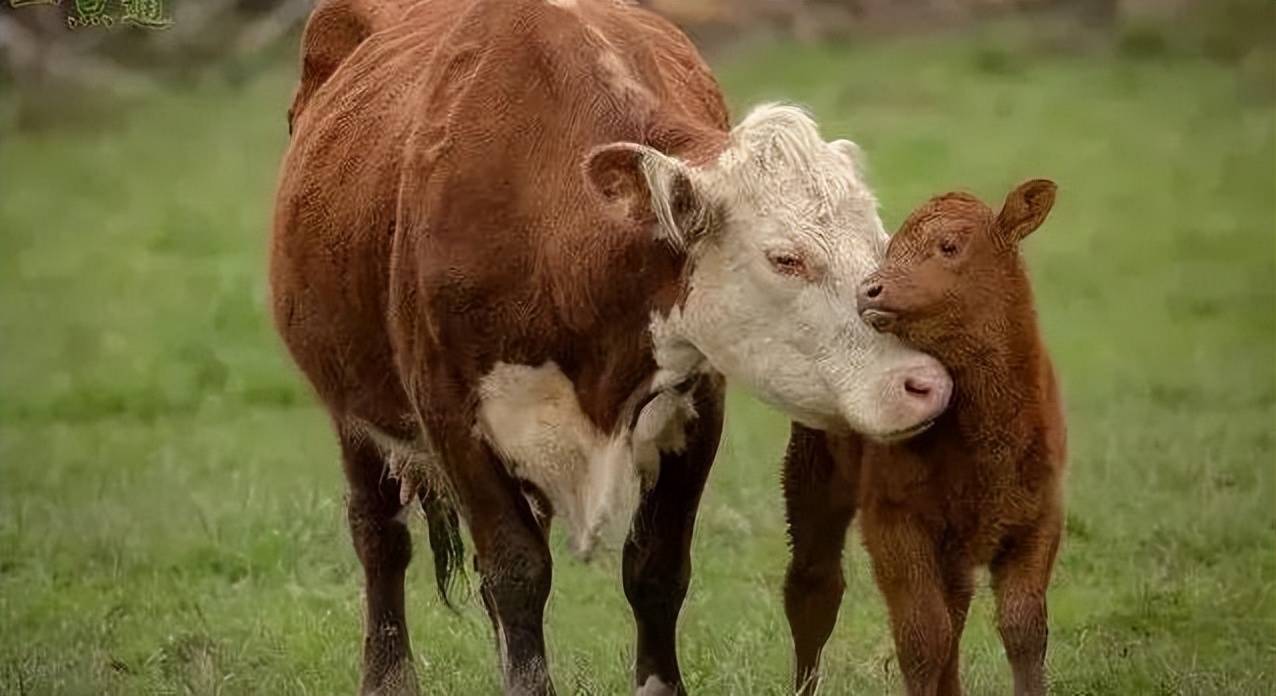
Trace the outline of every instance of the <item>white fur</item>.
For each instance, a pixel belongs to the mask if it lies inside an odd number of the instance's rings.
[[[435,486],[437,493],[444,494],[448,492],[442,489],[447,479],[441,475],[439,456],[430,438],[421,432],[412,441],[398,438],[365,421],[357,419],[350,424],[374,442],[387,461],[386,474],[400,482],[400,504],[404,506],[398,515],[403,516],[422,485]]]
[[[675,692],[673,688],[654,674],[649,676],[639,688],[635,691],[635,696],[672,696]]]
[[[601,432],[581,409],[573,384],[552,361],[537,367],[499,363],[480,381],[477,430],[508,466],[511,474],[536,486],[549,500],[556,514],[566,521],[572,551],[586,559],[601,536],[614,537],[627,531],[644,489],[653,484],[659,468],[659,452],[684,448],[683,425],[694,413],[687,397],[662,392],[644,407],[632,432],[627,428],[632,414],[622,414],[621,426],[614,434]]]
[[[823,142],[813,121],[801,108],[768,104],[755,109],[732,131],[729,145],[713,165],[695,169],[673,157],[644,148],[642,166],[658,222],[657,235],[690,250],[695,259],[686,303],[653,324],[653,340],[663,364],[703,361],[802,423],[827,430],[853,430],[873,436],[885,436],[911,427],[935,414],[924,414],[902,388],[902,375],[914,371],[941,372],[935,360],[869,328],[856,314],[856,289],[883,258],[888,239],[877,211],[877,201],[863,179],[859,148],[848,141]],[[678,177],[687,177],[701,202],[701,216],[689,222],[675,219],[671,195]],[[767,255],[776,252],[804,257],[814,280],[784,275],[773,269]],[[692,239],[686,235],[707,217],[714,220],[707,234]]]

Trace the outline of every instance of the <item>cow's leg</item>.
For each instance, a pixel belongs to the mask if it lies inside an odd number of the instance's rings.
[[[509,475],[497,457],[461,423],[441,428],[445,465],[475,546],[475,564],[481,580],[480,591],[494,627],[506,695],[546,696],[554,692],[547,665],[543,629],[543,610],[551,588],[552,564],[544,528],[521,491],[518,482]]]
[[[347,515],[353,543],[365,574],[365,630],[360,694],[380,696],[418,694],[418,688],[412,660],[404,606],[404,578],[411,555],[410,533],[398,516],[401,509],[399,482],[384,475],[386,464],[376,446],[359,433],[344,433],[341,440],[344,467],[350,489],[347,504]]]
[[[637,693],[643,696],[684,694],[676,648],[676,623],[689,585],[691,570],[690,549],[695,519],[701,495],[717,449],[722,429],[723,398],[718,379],[701,378],[695,392],[695,404],[698,416],[688,424],[686,449],[681,453],[662,453],[657,483],[645,496],[638,509],[623,551],[623,587],[634,614],[637,635],[635,669]]]
[[[867,507],[862,525],[863,537],[871,556],[875,580],[887,604],[901,673],[909,696],[932,696],[936,694],[953,645],[953,632],[945,594],[945,586],[934,543],[925,529],[909,516],[890,510],[877,510]]]
[[[990,565],[997,606],[997,624],[1005,651],[1013,669],[1015,696],[1038,696],[1046,693],[1044,664],[1048,638],[1048,624],[1046,594],[1062,530],[1060,521],[1053,519],[1024,537],[1013,542]]]
[[[785,609],[792,635],[795,660],[795,689],[798,694],[814,694],[818,685],[820,654],[833,629],[845,585],[841,564],[847,529],[855,513],[855,472],[858,468],[859,444],[857,440],[834,438],[794,423],[784,463],[783,483],[788,527],[792,550],[784,587]]]

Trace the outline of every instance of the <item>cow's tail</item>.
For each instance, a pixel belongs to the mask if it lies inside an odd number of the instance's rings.
[[[421,496],[421,502],[428,529],[428,541],[433,555],[435,580],[440,598],[449,609],[456,611],[449,594],[456,584],[458,577],[465,578],[464,565],[465,549],[459,526],[459,520],[457,510],[446,497],[433,490],[425,490]]]

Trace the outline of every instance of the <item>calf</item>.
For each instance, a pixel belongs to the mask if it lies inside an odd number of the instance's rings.
[[[348,518],[367,588],[362,687],[365,693],[417,693],[404,607],[404,576],[412,551],[403,511],[424,502],[441,588],[459,561],[458,510],[475,546],[481,596],[495,630],[506,692],[550,694],[542,621],[553,572],[546,531],[552,514],[563,519],[572,550],[586,557],[609,525],[626,530],[621,581],[638,629],[634,685],[649,695],[681,692],[674,628],[690,577],[690,546],[697,505],[719,442],[725,376],[812,428],[896,437],[935,417],[946,405],[950,381],[938,361],[866,326],[854,313],[856,289],[884,254],[887,239],[852,143],[824,141],[811,117],[791,106],[764,105],[731,128],[720,90],[695,49],[673,26],[641,8],[608,0],[329,0],[318,6],[303,36],[303,71],[289,117],[292,133],[277,196],[270,271],[274,318],[284,342],[332,417],[349,486]]]
[[[978,566],[989,565],[997,602],[998,628],[1014,673],[1015,694],[1043,694],[1047,634],[1046,591],[1063,526],[1064,420],[1052,365],[1039,336],[1029,281],[1017,245],[1044,221],[1054,201],[1055,184],[1035,179],[1012,191],[998,215],[973,196],[953,193],[935,198],[914,212],[891,241],[884,263],[861,286],[858,305],[864,321],[937,357],[949,369],[955,387],[951,407],[929,430],[905,442],[890,444],[819,432],[795,424],[787,455],[784,481],[793,553],[785,588],[786,608],[794,640],[798,691],[814,691],[820,651],[832,629],[843,587],[840,562],[846,529],[857,509],[876,580],[888,606],[901,670],[909,695],[960,694],[958,645],[973,590],[973,573]]]

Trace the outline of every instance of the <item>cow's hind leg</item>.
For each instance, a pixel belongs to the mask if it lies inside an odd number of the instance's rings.
[[[412,660],[404,606],[404,579],[411,555],[410,533],[398,515],[401,509],[399,482],[386,476],[382,454],[373,443],[359,433],[351,432],[342,435],[341,443],[344,467],[350,489],[347,504],[347,515],[353,543],[365,575],[365,626],[362,675],[360,693],[366,696],[414,695],[419,693]]]
[[[663,696],[684,693],[676,649],[676,623],[689,585],[691,570],[690,549],[695,519],[701,495],[716,452],[721,433],[723,408],[721,392],[714,380],[703,378],[697,388],[695,402],[698,417],[688,424],[687,447],[682,453],[662,453],[657,483],[645,496],[638,509],[623,551],[623,586],[634,615],[637,629],[635,672],[637,690],[640,696]]]
[[[834,627],[845,586],[841,562],[848,528],[855,512],[859,441],[851,438],[834,438],[794,423],[784,464],[783,480],[787,519],[792,552],[784,587],[785,608],[792,635],[795,661],[795,691],[800,694],[814,694],[818,688],[820,654]]]

